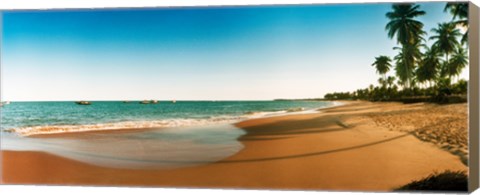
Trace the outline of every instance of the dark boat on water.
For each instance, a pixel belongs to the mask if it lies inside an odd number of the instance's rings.
[[[79,105],[91,105],[91,103],[87,101],[76,101],[75,103]]]

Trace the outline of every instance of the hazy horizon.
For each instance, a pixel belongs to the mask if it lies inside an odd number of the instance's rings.
[[[374,3],[370,4],[335,4],[315,5],[206,7],[127,9],[3,11],[2,64],[2,101],[55,101],[100,100],[104,101],[141,100],[232,100],[251,101],[258,100],[322,98],[325,93],[339,91],[352,91],[376,83],[379,76],[371,65],[378,55],[394,56],[397,52],[393,48],[396,42],[388,38],[385,26],[389,20],[384,16],[391,8],[392,3]],[[420,3],[427,14],[417,19],[425,24],[424,29],[429,35],[437,23],[451,21],[452,16],[442,11],[446,2]],[[460,76],[468,81],[468,67]]]
[[[99,99],[95,100],[85,99],[78,99],[72,100],[74,99],[66,100],[19,100],[9,101],[12,102],[62,102],[83,101],[91,101],[107,102],[109,101],[114,102],[131,101],[129,102],[138,101],[145,101],[156,100],[159,102],[171,102],[174,100],[177,102],[188,101],[195,101],[200,102],[204,101],[209,102],[214,102],[219,101],[219,102],[223,101],[227,102],[234,101],[273,101],[278,100],[276,101],[289,100],[301,100],[299,99],[292,99],[280,98],[277,98],[273,99],[241,99],[233,100],[235,99],[228,100],[208,99],[201,99],[195,100],[189,99],[169,99],[171,100],[165,99]],[[304,100],[311,99],[309,100],[317,99],[319,98],[304,98]],[[8,101],[10,100],[5,100]]]

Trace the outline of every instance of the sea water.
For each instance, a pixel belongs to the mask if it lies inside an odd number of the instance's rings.
[[[194,101],[160,102],[156,104],[140,104],[136,102],[125,103],[120,101],[95,101],[90,105],[78,105],[73,102],[14,102],[1,108],[1,150],[30,151],[43,151],[71,159],[94,165],[106,167],[134,169],[154,169],[175,168],[201,165],[219,161],[240,151],[244,146],[236,139],[246,133],[232,124],[246,119],[294,113],[313,112],[319,108],[333,106],[334,102],[310,101]],[[29,135],[88,131],[97,130],[87,136],[76,136],[72,134],[68,136],[35,138],[24,136]],[[119,133],[111,133],[113,129],[134,129],[147,127],[156,127],[146,131],[130,131]]]
[[[186,127],[155,129],[147,131],[137,131],[117,133],[105,132],[96,132],[92,134],[77,136],[73,134],[65,136],[51,138],[47,137],[37,138],[16,136],[12,134],[3,134],[1,145],[2,150],[25,151],[40,151],[49,153],[82,162],[103,167],[129,169],[166,169],[195,166],[217,162],[240,151],[244,146],[235,139],[245,133],[232,125],[207,125],[198,127]]]
[[[16,132],[25,135],[77,131],[112,129],[125,129],[138,128],[161,127],[195,126],[211,124],[224,124],[251,118],[282,114],[302,111],[304,112],[332,105],[332,102],[318,101],[178,101],[174,103],[170,101],[162,101],[156,104],[141,104],[138,102],[133,102],[125,103],[121,101],[94,101],[89,105],[78,105],[73,102],[14,102],[0,108],[1,114],[1,130]]]

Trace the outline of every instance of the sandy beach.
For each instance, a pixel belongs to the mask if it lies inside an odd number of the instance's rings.
[[[9,184],[80,185],[97,186],[147,186],[209,188],[291,189],[321,190],[388,191],[411,182],[425,177],[435,172],[441,172],[446,170],[463,171],[467,170],[466,161],[468,157],[467,142],[467,104],[438,105],[422,103],[414,104],[388,103],[375,103],[360,101],[353,101],[337,107],[322,109],[320,113],[289,115],[249,120],[234,124],[247,132],[238,139],[245,146],[241,151],[223,160],[209,164],[191,167],[163,170],[137,170],[106,168],[83,163],[46,153],[30,151],[2,151],[2,183]],[[85,136],[85,133],[79,134],[71,133],[54,135],[58,137]]]

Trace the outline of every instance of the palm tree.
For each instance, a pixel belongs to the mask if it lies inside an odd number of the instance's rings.
[[[400,55],[395,56],[396,63],[395,70],[395,75],[397,76],[399,85],[403,86],[403,88],[408,88],[408,78],[410,74],[409,72],[410,70],[404,62],[403,55],[401,51],[399,54]]]
[[[392,38],[396,37],[397,42],[402,45],[400,54],[395,57],[397,64],[395,68],[397,76],[399,76],[399,81],[404,84],[408,88],[410,88],[413,72],[417,59],[416,52],[420,53],[418,47],[422,38],[425,33],[422,29],[424,24],[414,19],[425,14],[425,12],[421,10],[419,5],[407,3],[408,4],[393,4],[392,7],[393,11],[386,14],[386,18],[390,19],[385,28],[388,32],[388,37],[392,39]]]
[[[453,16],[452,20],[458,19],[457,21],[453,21],[456,25],[461,26],[467,28],[467,29],[461,40],[462,44],[466,43],[468,40],[468,8],[468,2],[448,2],[444,8],[444,12],[445,12],[449,11]]]
[[[387,84],[387,80],[381,77],[378,79],[378,82],[381,86],[382,88],[386,88]]]
[[[392,39],[395,35],[397,39],[397,43],[400,43],[401,45],[412,44],[416,42],[425,32],[422,29],[424,24],[416,20],[413,18],[420,16],[425,15],[424,11],[419,10],[420,6],[413,4],[408,3],[404,4],[393,4],[392,7],[393,11],[386,14],[386,17],[391,20],[387,24],[385,28],[388,32],[388,37]]]
[[[404,86],[405,85],[405,81],[401,80],[402,79],[398,79],[397,82],[397,86]]]
[[[422,39],[418,39],[415,43],[403,45],[402,47],[394,47],[394,49],[400,50],[399,54],[393,58],[396,60],[396,65],[395,70],[397,75],[407,89],[409,89],[414,86],[412,82],[415,68],[417,63],[421,60],[422,54],[419,48],[426,46],[419,41]]]
[[[455,51],[459,44],[457,37],[461,35],[460,31],[459,30],[455,28],[455,24],[453,23],[440,23],[437,28],[433,28],[432,30],[436,35],[430,37],[430,40],[436,40],[433,45],[433,47],[438,48],[438,49],[441,53],[445,54],[445,61],[444,61],[442,69],[447,72],[451,69],[450,64],[449,58],[449,54]],[[451,74],[447,74],[450,78]]]
[[[430,82],[430,86],[433,86],[432,82],[437,78],[440,67],[441,67],[440,56],[441,55],[437,48],[434,47],[430,48],[426,47],[426,50],[418,68],[416,72],[417,74],[417,78],[419,82]]]
[[[374,66],[376,68],[377,72],[378,73],[382,75],[384,81],[385,79],[386,81],[386,74],[390,69],[392,65],[390,64],[391,60],[388,56],[380,56],[375,58],[375,62],[371,65]]]
[[[387,90],[388,97],[391,98],[394,96],[395,96],[395,91],[397,90],[393,87],[396,87],[394,81],[395,83],[395,77],[393,76],[388,76],[386,80],[386,84],[388,85]]]
[[[453,19],[456,19],[457,17],[460,19],[467,19],[468,17],[468,2],[448,2],[445,7],[444,10],[444,12],[448,11],[453,15]]]
[[[418,82],[421,84],[422,84],[428,81],[427,75],[428,73],[426,69],[426,66],[422,64],[420,64],[418,68],[415,70],[415,74]]]
[[[394,85],[395,77],[391,76],[387,77],[387,81],[386,79],[388,86],[388,88],[390,88]]]
[[[462,47],[458,47],[458,48],[453,54],[451,59],[448,73],[449,77],[454,76],[458,76],[461,72],[468,64],[468,57],[466,52]]]
[[[374,85],[372,84],[370,84],[368,88],[369,100],[372,100],[374,95]]]

